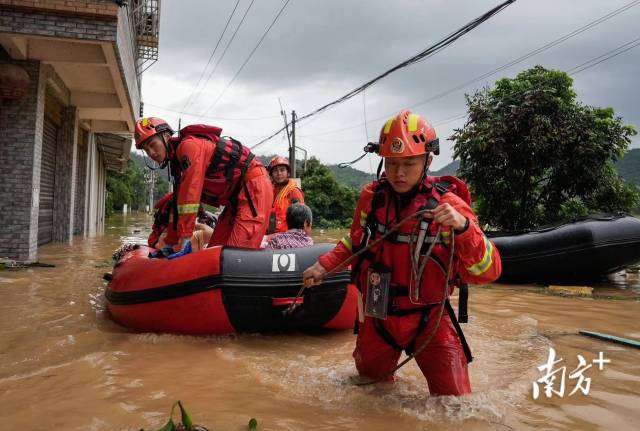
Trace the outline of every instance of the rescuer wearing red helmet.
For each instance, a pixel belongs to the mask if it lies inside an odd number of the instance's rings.
[[[150,158],[162,166],[168,166],[175,182],[177,199],[174,204],[177,216],[173,220],[179,241],[173,249],[179,251],[187,240],[192,236],[200,203],[225,207],[208,246],[221,245],[258,249],[267,228],[269,212],[273,198],[273,189],[265,168],[249,149],[234,139],[220,136],[221,128],[204,125],[191,125],[180,130],[177,137],[172,137],[173,131],[166,121],[158,118],[151,117],[139,119],[136,123],[135,130],[136,148],[144,150]]]
[[[267,233],[271,234],[274,233],[286,232],[288,229],[286,218],[286,213],[289,206],[295,203],[304,204],[304,195],[301,189],[297,185],[296,181],[290,178],[290,167],[288,159],[280,156],[274,156],[269,163],[269,171],[274,187],[274,197],[269,220],[269,227]]]
[[[380,179],[364,187],[357,205],[350,233],[331,251],[304,272],[305,285],[318,284],[328,272],[337,267],[354,253],[370,246],[352,266],[353,276],[362,296],[357,327],[359,331],[353,356],[359,375],[376,380],[391,380],[402,350],[413,353],[433,395],[460,395],[472,392],[466,364],[473,358],[447,297],[458,283],[484,284],[497,279],[501,272],[501,261],[498,251],[479,228],[477,219],[469,204],[470,196],[464,182],[454,177],[430,177],[426,174],[434,153],[439,154],[438,140],[435,131],[424,118],[405,110],[385,123],[380,134],[379,153],[384,159],[385,172]],[[392,235],[377,243],[371,244],[399,221],[425,208],[434,210],[420,217],[411,218]],[[416,268],[415,262],[419,257],[424,264]]]

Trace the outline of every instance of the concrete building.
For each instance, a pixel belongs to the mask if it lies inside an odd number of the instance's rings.
[[[53,241],[70,242],[74,235],[93,235],[102,231],[104,223],[106,170],[124,170],[129,155],[134,124],[141,111],[140,78],[143,71],[157,59],[158,45],[159,0],[108,1],[104,0],[0,0],[0,185],[0,257],[36,260],[38,246]]]

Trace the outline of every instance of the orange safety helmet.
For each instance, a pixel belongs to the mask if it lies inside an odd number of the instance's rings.
[[[288,171],[290,172],[290,167],[288,159],[284,157],[280,156],[276,156],[271,159],[271,160],[268,167],[270,174],[273,169],[277,166],[283,165],[286,166]]]
[[[439,141],[436,135],[435,129],[422,117],[407,110],[403,110],[397,115],[388,119],[381,131],[379,141],[379,155],[382,157],[387,157],[391,158],[415,156],[432,152],[437,155],[439,154]]]
[[[145,141],[155,135],[166,131],[173,134],[173,131],[165,120],[155,117],[147,117],[139,119],[136,123],[134,135],[137,149],[141,149]]]

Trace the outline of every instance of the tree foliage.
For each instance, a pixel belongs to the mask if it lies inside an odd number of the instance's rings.
[[[313,210],[314,226],[326,228],[350,227],[359,194],[358,190],[338,183],[334,175],[328,167],[322,164],[316,159],[312,157],[308,161],[306,170],[302,176],[302,184],[305,195],[305,203]]]
[[[636,187],[625,183],[615,170],[614,163],[623,156],[636,130],[631,126],[624,125],[621,118],[615,116],[612,108],[597,108],[579,103],[572,88],[572,80],[566,73],[537,66],[519,74],[513,79],[505,78],[497,81],[494,88],[486,88],[467,98],[469,118],[463,129],[456,129],[450,139],[455,140],[455,157],[460,159],[459,175],[470,183],[479,217],[493,227],[513,230],[526,229],[595,212],[628,211],[639,204],[640,198]]]
[[[118,210],[122,210],[124,204],[127,204],[128,208],[132,210],[144,210],[148,204],[149,186],[145,178],[143,169],[130,159],[128,163],[126,171],[122,173],[108,172],[107,179],[106,213],[109,215]]]

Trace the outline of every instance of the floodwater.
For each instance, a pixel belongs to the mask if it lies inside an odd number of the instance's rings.
[[[147,216],[113,218],[102,237],[75,240],[73,246],[56,244],[42,247],[39,259],[56,267],[0,272],[0,421],[3,430],[63,429],[68,430],[157,430],[167,421],[172,402],[181,399],[195,422],[214,430],[246,430],[249,418],[256,417],[259,430],[510,430],[640,430],[640,351],[576,335],[580,328],[640,339],[640,281],[637,274],[620,275],[595,287],[595,298],[560,297],[542,294],[537,286],[496,286],[470,288],[470,322],[463,326],[475,355],[470,371],[474,394],[463,397],[430,397],[418,368],[412,363],[401,370],[395,384],[359,388],[349,382],[355,370],[351,356],[355,338],[350,332],[198,337],[133,333],[111,322],[105,309],[103,273],[110,270],[110,253],[123,242],[141,241],[151,220]],[[537,367],[546,363],[552,347],[557,353],[554,388],[557,392],[565,381],[564,396],[545,397],[543,385],[538,401],[532,398],[532,383],[544,375]],[[580,365],[578,354],[591,366],[582,373],[584,380],[569,375]],[[593,361],[601,352],[608,361],[601,370]],[[340,232],[326,232],[320,238],[337,240]]]

